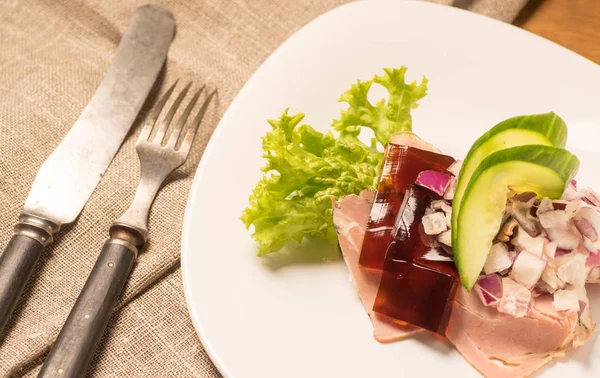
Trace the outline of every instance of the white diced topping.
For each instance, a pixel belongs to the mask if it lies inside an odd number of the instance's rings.
[[[580,198],[567,202],[566,204],[565,211],[569,217],[572,217],[576,213],[579,208],[584,207],[586,206],[585,202]]]
[[[588,272],[585,266],[585,262],[587,257],[587,253],[582,253],[578,251],[574,251],[563,260],[557,271],[558,278],[567,283],[577,286],[584,286],[585,284]]]
[[[446,230],[438,235],[437,239],[438,241],[439,242],[450,247],[452,246],[451,235],[451,230]]]
[[[600,241],[600,239],[595,242],[592,242],[588,237],[584,237],[583,240],[583,244],[587,250],[591,253],[598,253],[599,249]]]
[[[498,311],[502,312],[517,318],[523,317],[528,313],[532,306],[532,298],[530,290],[508,277],[502,279],[503,287],[503,294],[498,307]]]
[[[581,240],[580,235],[576,234],[577,230],[574,230],[570,228],[550,228],[545,230],[550,240],[557,242],[557,246],[562,249],[571,250],[575,249],[579,244]]]
[[[521,227],[519,225],[517,236],[510,242],[516,246],[519,252],[526,251],[536,256],[541,257],[543,253],[545,242],[546,244],[546,240],[543,236],[532,237]]]
[[[546,261],[537,256],[523,250],[517,257],[513,265],[510,275],[513,279],[529,289],[531,289],[538,281],[540,279],[546,265]]]
[[[463,162],[462,160],[455,160],[447,169],[447,171],[457,177],[458,177],[460,171],[462,166]]]
[[[579,311],[580,308],[578,295],[575,291],[569,290],[559,290],[554,293],[553,307],[558,311]]]
[[[444,200],[434,200],[436,201],[432,201],[429,207],[430,209],[437,210],[441,210],[447,215],[445,216],[451,217],[452,213],[452,208],[450,204],[446,201]]]
[[[547,285],[551,293],[559,289],[564,287],[564,282],[558,278],[556,268],[550,264],[547,264],[542,274],[541,278]]]
[[[453,176],[450,180],[449,184],[443,196],[444,200],[453,200],[453,196],[454,197],[457,184],[457,178]]]
[[[553,259],[554,259],[556,252],[558,244],[554,241],[550,242],[545,243],[543,250],[545,256],[546,255],[548,258]]]
[[[484,266],[484,271],[486,275],[502,271],[511,267],[513,261],[510,256],[507,246],[503,243],[499,242],[492,245],[487,258],[486,262]]]
[[[539,214],[539,219],[541,224],[544,229],[560,227],[561,228],[567,228],[569,220],[567,214],[564,210],[552,210]]]
[[[595,242],[599,239],[598,235],[600,232],[600,216],[597,211],[590,207],[582,207],[574,214],[573,219],[575,225],[582,235],[588,238],[591,242]]]
[[[442,232],[447,230],[447,223],[446,216],[441,212],[437,212],[423,216],[422,221],[425,233],[429,235],[437,235]]]
[[[554,209],[553,205],[553,201],[547,197],[544,197],[541,201],[539,205],[536,213],[539,218],[540,214],[542,214],[546,212],[553,211]]]

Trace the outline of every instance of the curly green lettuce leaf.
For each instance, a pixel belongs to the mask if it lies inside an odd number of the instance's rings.
[[[279,119],[269,121],[273,130],[263,137],[263,156],[268,162],[262,171],[270,172],[259,181],[250,198],[250,205],[243,213],[242,220],[248,228],[252,224],[255,230],[253,236],[259,245],[259,256],[281,249],[290,240],[301,242],[304,237],[315,237],[335,243],[337,239],[332,222],[332,199],[375,186],[382,157],[375,147],[365,145],[354,136],[349,135],[343,138],[335,138],[331,133],[323,134],[304,124],[299,126],[304,114],[289,115],[287,109]]]
[[[354,131],[359,125],[372,129],[378,141],[383,145],[389,143],[393,134],[412,131],[412,123],[411,110],[418,107],[417,101],[423,98],[427,91],[427,80],[424,76],[420,84],[414,81],[408,85],[405,81],[406,66],[398,69],[384,69],[384,76],[375,76],[373,80],[367,81],[359,81],[340,97],[339,101],[348,103],[350,107],[346,110],[342,110],[340,120],[333,120],[332,127],[341,132],[349,130]],[[368,93],[373,83],[381,84],[389,93],[389,100],[382,99],[374,105],[369,102]]]
[[[336,138],[331,132],[322,133],[305,124],[301,124],[305,114],[290,114],[286,109],[279,119],[268,121],[272,128],[262,139],[263,156],[268,163],[262,169],[265,173],[252,192],[249,203],[241,218],[247,228],[254,227],[253,238],[258,242],[258,256],[278,251],[290,241],[301,242],[305,237],[322,239],[336,245],[337,238],[332,219],[332,200],[348,194],[358,194],[362,189],[376,188],[383,158],[377,147],[388,143],[394,133],[411,131],[410,111],[426,93],[427,83],[425,77],[420,85],[404,83],[405,67],[398,69],[386,69],[384,76],[375,76],[372,81],[359,82],[351,87],[339,100],[348,102],[349,108],[341,112],[341,118],[333,122],[334,128],[340,132]],[[368,90],[375,81],[387,89],[390,95],[388,100],[382,100],[373,106],[367,99]],[[368,145],[359,140],[361,126],[372,128],[376,138]]]

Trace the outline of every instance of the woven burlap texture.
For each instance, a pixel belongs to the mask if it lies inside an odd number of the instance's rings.
[[[195,168],[219,119],[238,91],[265,58],[296,30],[322,13],[346,2],[342,0],[162,0],[154,2],[171,10],[175,16],[178,30],[159,83],[172,83],[175,79],[194,80],[196,87],[204,83],[220,92],[206,117],[188,161],[167,183],[157,197],[149,218],[150,239],[146,249],[141,253],[109,328],[95,357],[89,375],[99,377],[217,377],[218,373],[212,365],[195,334],[186,310],[179,267],[180,236],[186,199]],[[0,2],[0,210],[0,246],[5,246],[38,169],[76,120],[97,87],[109,65],[122,31],[135,8],[146,2],[142,0],[83,1],[59,0],[5,0]],[[126,140],[75,224],[64,228],[53,245],[47,250],[28,285],[0,346],[0,376],[34,376],[66,318],[90,271],[106,238],[110,223],[126,209],[138,183],[139,165],[134,147],[142,119],[166,85],[157,85]],[[526,0],[476,0],[454,4],[508,21],[514,18]],[[437,0],[447,4],[453,1]]]

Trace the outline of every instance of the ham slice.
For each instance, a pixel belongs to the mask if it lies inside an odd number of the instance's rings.
[[[446,335],[449,340],[473,367],[488,378],[500,377],[504,378],[521,377],[531,375],[553,359],[565,355],[566,351],[584,344],[595,327],[592,320],[584,288],[579,300],[585,299],[586,304],[581,315],[576,312],[557,312],[552,304],[553,299],[551,295],[542,295],[535,298],[532,310],[523,317],[517,318],[499,312],[494,308],[483,305],[475,290],[470,293],[460,286],[451,313]],[[372,203],[373,193],[365,190],[360,196],[352,195],[344,197],[334,203],[333,219],[336,227],[343,256],[349,269],[363,305],[373,324],[375,337],[378,341],[389,342],[406,338],[421,329],[405,324],[400,324],[388,317],[372,311],[381,276],[378,271],[362,268],[358,263],[360,251]],[[600,281],[600,269],[593,268],[589,281]]]
[[[391,139],[391,143],[398,145],[402,145],[417,148],[423,150],[432,152],[441,153],[442,152],[431,144],[426,142],[419,137],[415,134],[411,132],[405,132],[401,133],[392,135]]]
[[[458,291],[449,322],[446,336],[469,363],[482,374],[489,378],[505,378],[529,376],[553,359],[565,355],[566,350],[582,345],[586,341],[593,329],[593,323],[589,329],[579,321],[577,312],[558,312],[553,308],[551,295],[544,295],[537,298],[531,311],[522,318],[515,318],[499,312],[495,309],[484,306],[475,291],[468,293],[462,286]]]
[[[381,271],[366,269],[359,265],[359,259],[362,243],[366,229],[372,203],[375,193],[368,191],[363,191],[360,196],[354,195],[347,196],[334,203],[333,219],[337,232],[341,250],[363,305],[370,318],[373,325],[375,339],[381,342],[390,342],[402,339],[420,330],[416,327],[405,324],[401,324],[384,315],[376,313],[372,310],[381,277]]]

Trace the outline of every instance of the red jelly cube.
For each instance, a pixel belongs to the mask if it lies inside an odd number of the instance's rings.
[[[374,305],[374,311],[384,314],[393,318],[434,332],[444,336],[454,296],[448,293],[455,293],[458,282],[453,276],[414,263],[398,261],[394,261],[386,265],[389,271],[384,270],[378,293]]]
[[[386,251],[392,239],[394,223],[403,201],[407,186],[413,183],[421,171],[428,170],[444,171],[455,161],[452,157],[407,146],[388,144],[385,151],[385,157],[382,171],[364,239],[359,262],[364,267],[376,269],[382,269]]]
[[[423,232],[422,220],[426,210],[434,200],[441,200],[440,196],[425,188],[415,185],[409,188],[403,203],[401,211],[396,220],[394,240],[390,243],[386,254],[383,273],[374,307],[374,311],[387,315],[395,319],[444,335],[451,306],[458,283],[458,275],[451,255],[437,242],[435,237],[427,235]]]

